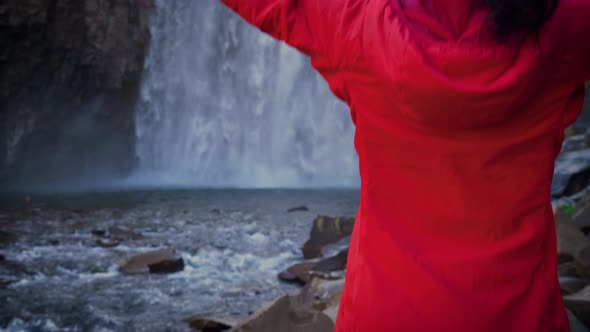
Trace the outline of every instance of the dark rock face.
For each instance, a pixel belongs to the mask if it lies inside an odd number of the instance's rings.
[[[0,179],[26,178],[36,181],[67,179],[73,177],[119,175],[129,171],[134,162],[134,107],[140,83],[144,56],[149,38],[148,21],[149,7],[154,4],[149,1],[126,0],[7,0],[0,3],[0,110]]]

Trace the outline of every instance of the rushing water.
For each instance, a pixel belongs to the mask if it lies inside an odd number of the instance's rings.
[[[313,186],[358,186],[358,165],[353,145],[354,128],[347,107],[332,95],[323,79],[310,68],[309,60],[287,46],[275,41],[245,23],[217,1],[176,0],[172,1],[159,0],[156,5],[151,24],[152,40],[146,62],[140,105],[137,115],[137,154],[140,168],[135,178],[147,183],[218,186],[272,187]]]
[[[35,197],[33,208],[20,208],[21,198],[16,201],[6,198],[0,200],[0,254],[6,257],[0,261],[0,330],[13,332],[22,331],[188,331],[185,319],[194,314],[243,317],[284,292],[297,292],[297,287],[279,283],[276,276],[278,272],[301,259],[301,246],[307,238],[314,218],[318,214],[351,216],[356,212],[359,192],[354,190],[196,190],[192,191],[153,191]],[[118,272],[118,264],[133,254],[167,246],[176,248],[187,264],[183,272],[169,275],[126,276]],[[138,239],[130,239],[113,248],[98,247],[92,231],[106,229],[115,225],[123,226],[143,235]],[[309,212],[286,213],[287,208],[304,204],[310,208]],[[12,241],[6,232],[16,236]]]

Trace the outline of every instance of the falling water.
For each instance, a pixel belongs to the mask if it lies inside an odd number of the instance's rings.
[[[217,1],[157,1],[157,8],[151,22],[152,41],[146,63],[140,105],[137,115],[137,154],[139,161],[138,179],[157,184],[253,187],[358,186],[358,164],[353,146],[354,127],[347,108],[331,94],[326,83],[309,65],[309,60],[287,46],[277,42],[249,26]]]

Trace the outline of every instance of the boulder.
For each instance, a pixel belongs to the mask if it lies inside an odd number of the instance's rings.
[[[296,301],[286,294],[260,309],[240,324],[230,330],[233,332],[248,332],[252,331],[261,332],[320,332],[333,331],[335,325],[330,318],[323,313],[306,306],[299,306]]]
[[[352,234],[355,218],[348,218],[338,217],[334,218],[326,216],[318,216],[315,220],[310,234],[310,238],[307,240],[302,249],[304,258],[309,259],[320,257],[324,246],[335,243]]]
[[[590,326],[590,286],[587,286],[581,291],[574,294],[564,296],[564,303],[567,308],[578,318],[587,326]]]
[[[573,332],[589,332],[588,328],[582,324],[578,318],[569,310],[567,310],[570,326],[570,331]]]
[[[309,211],[309,208],[306,206],[301,206],[297,207],[290,208],[286,211],[289,213],[296,212],[304,212]]]
[[[98,229],[94,229],[90,232],[95,236],[100,237],[107,237],[107,232],[106,230]]]
[[[575,260],[575,259],[571,254],[565,253],[558,253],[558,264],[562,264],[572,262],[576,261]]]
[[[586,276],[587,274],[590,278],[590,239],[588,243],[577,252],[577,257],[578,261],[586,270]]]
[[[321,257],[330,257],[334,256],[338,254],[344,250],[347,250],[350,246],[351,235],[343,238],[337,242],[330,244],[327,245],[323,247],[321,253]]]
[[[226,331],[239,324],[239,321],[234,318],[201,317],[197,316],[188,319],[188,323],[191,328],[204,332],[217,332]]]
[[[571,222],[571,218],[561,211],[558,211],[555,216],[557,236],[558,252],[562,260],[566,257],[570,256],[574,258],[574,261],[586,270],[580,272],[584,276],[588,275],[590,266],[590,240]]]
[[[576,205],[576,210],[572,218],[572,223],[587,234],[590,230],[590,192],[586,191],[585,195],[584,195]]]
[[[346,266],[348,253],[348,249],[346,249],[334,256],[320,260],[311,260],[296,264],[279,274],[279,279],[290,282],[295,282],[305,284],[311,280],[314,277],[325,279],[338,279],[343,277]]]
[[[551,192],[552,196],[570,196],[581,191],[588,186],[590,178],[590,149],[586,149],[582,150],[562,153],[556,161],[554,176]]]
[[[98,239],[97,238],[96,243],[99,247],[106,248],[112,248],[117,246],[121,243],[117,241],[109,239]]]
[[[568,262],[562,263],[558,265],[558,276],[563,277],[572,277],[576,278],[583,277],[584,275],[584,268],[578,263],[574,261],[572,261]]]
[[[134,240],[142,239],[143,235],[126,227],[122,226],[113,226],[108,229],[108,237],[111,239],[119,241]]]
[[[123,264],[119,268],[120,271],[126,274],[143,274],[152,272],[152,269],[161,273],[167,268],[171,268],[169,272],[178,272],[178,259],[182,260],[182,258],[177,257],[176,250],[172,248],[165,248],[159,250],[148,252],[134,256],[129,259]],[[184,263],[182,263],[182,267],[184,268]]]
[[[344,285],[344,279],[336,280],[326,280],[318,278],[313,278],[302,290],[298,296],[295,299],[299,305],[305,306],[310,306],[317,310],[324,312],[333,322],[335,322]]]
[[[0,230],[0,248],[3,248],[17,241],[18,237],[15,233]]]
[[[161,274],[173,273],[183,271],[185,266],[182,258],[179,258],[175,260],[166,260],[156,263],[148,265],[150,273]]]
[[[586,135],[575,135],[569,137],[565,139],[562,145],[561,153],[565,153],[575,151],[582,150],[588,147],[586,143]]]
[[[559,282],[562,293],[566,295],[574,294],[582,290],[587,286],[589,285],[588,281],[574,277],[559,277]]]
[[[115,225],[108,228],[108,230],[100,229],[95,229],[90,232],[94,235],[98,237],[108,239],[107,243],[108,242],[121,242],[125,241],[138,240],[143,238],[143,235],[135,231],[128,228],[129,227]]]
[[[571,222],[575,225],[585,233],[588,234],[590,230],[590,206],[584,206],[584,207],[580,209],[575,213]]]
[[[281,272],[278,276],[281,280],[289,282],[301,283],[304,284],[310,281],[311,277],[309,271],[318,263],[315,261],[306,261],[301,263],[296,264],[290,267],[285,271]]]

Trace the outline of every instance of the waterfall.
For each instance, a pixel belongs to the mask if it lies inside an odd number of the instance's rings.
[[[272,39],[247,24],[217,1],[162,0],[155,3],[157,7],[151,22],[152,39],[146,61],[140,103],[136,118],[137,154],[139,165],[136,178],[155,184],[251,187],[358,186],[358,162],[353,145],[354,127],[347,107],[331,94],[326,83],[311,67],[308,59],[289,47]]]

